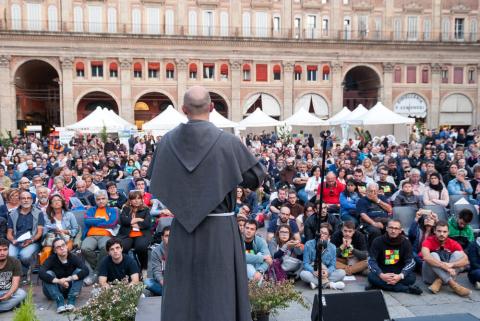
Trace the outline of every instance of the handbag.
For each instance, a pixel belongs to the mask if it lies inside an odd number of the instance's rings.
[[[281,265],[281,268],[286,272],[294,272],[301,268],[303,262],[300,260],[291,256],[284,255]]]

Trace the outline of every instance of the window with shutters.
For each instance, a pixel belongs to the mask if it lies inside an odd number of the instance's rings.
[[[311,65],[307,66],[307,81],[317,81],[317,66],[314,66]]]
[[[159,78],[159,74],[160,64],[158,63],[148,63],[148,78],[153,79],[157,79]]]
[[[160,34],[160,8],[156,7],[148,7],[144,10],[146,10],[146,24],[147,34]]]
[[[294,70],[294,80],[300,81],[301,79],[302,72],[302,68],[301,65],[295,65]]]
[[[170,9],[167,9],[165,12],[165,33],[168,35],[173,35],[174,33],[174,11]]]
[[[413,41],[417,40],[418,36],[418,29],[417,24],[418,26],[418,17],[414,16],[410,16],[408,17],[407,18],[407,39]]]
[[[330,78],[330,67],[328,65],[324,65],[322,71],[322,78],[324,81],[328,81]]]
[[[116,33],[117,31],[117,12],[116,8],[112,7],[109,7],[107,13],[107,22],[108,26],[107,26],[109,34],[110,33]]]
[[[416,83],[416,70],[417,70],[416,66],[407,66],[407,83]]]
[[[215,73],[215,65],[210,63],[206,64],[203,64],[203,79],[214,79]]]
[[[49,5],[48,10],[47,17],[48,15],[48,30],[52,32],[58,31],[58,14],[57,7],[54,5]]]
[[[76,6],[74,9],[74,31],[77,32],[83,32],[83,8],[79,6]]]
[[[463,67],[455,67],[454,70],[454,84],[462,84],[463,82]]]
[[[11,7],[11,13],[12,27],[11,25],[12,30],[21,30],[22,28],[22,18],[21,9],[20,5],[16,4],[12,4]]]
[[[110,78],[118,78],[118,64],[114,62],[113,61],[110,65],[109,70]]]
[[[142,77],[142,64],[139,62],[135,62],[133,66],[134,70],[134,78],[137,79],[141,79]]]
[[[250,12],[244,12],[242,16],[242,24],[243,36],[246,37],[250,37],[251,33],[251,19]]]
[[[102,20],[103,16],[103,11],[101,6],[97,6],[89,5],[88,8],[88,20],[89,32],[95,33],[99,33],[102,32],[103,22]]]
[[[26,5],[27,17],[27,26],[28,30],[38,31],[42,28],[41,24],[42,18],[42,4],[40,3],[27,3]]]
[[[424,40],[428,41],[431,40],[431,20],[427,18],[424,20],[423,35]]]
[[[267,17],[267,13],[265,12],[256,12],[255,15],[256,30],[255,35],[258,37],[267,37],[268,33],[268,28],[267,21],[268,23]]]
[[[329,19],[326,17],[325,16],[322,20],[322,36],[324,37],[328,37],[329,33]]]
[[[455,18],[455,33],[454,31],[455,40],[464,40],[465,26],[465,19],[463,18]]]
[[[102,78],[103,76],[103,62],[99,61],[92,61],[91,64],[91,76],[93,77]]]
[[[448,18],[444,18],[442,22],[442,39],[443,41],[447,41],[449,40],[450,26],[450,22]]]
[[[471,68],[468,71],[468,83],[470,84],[474,84],[475,82],[475,69]]]
[[[276,80],[281,80],[281,69],[280,65],[275,65],[273,69],[273,79]]]
[[[429,70],[426,68],[425,67],[422,71],[422,83],[428,83],[429,81]]]
[[[367,36],[368,32],[368,16],[364,15],[360,15],[359,17],[358,15],[358,27],[359,35],[361,38],[365,38]]]
[[[395,18],[394,21],[394,40],[401,40],[402,36],[401,25],[401,19],[399,18]]]
[[[214,34],[214,12],[209,10],[203,12],[202,27],[203,25],[203,36],[213,36]]]
[[[395,68],[394,73],[394,82],[397,83],[401,83],[401,69],[402,68],[399,67]]]
[[[299,39],[302,33],[301,19],[300,17],[296,17],[294,20],[294,37],[297,39]]]
[[[316,15],[308,15],[307,18],[307,22],[306,37],[312,39],[313,39],[316,37],[317,19]]]
[[[220,13],[220,36],[226,37],[224,36],[229,36],[229,17],[228,12],[223,11],[223,12]]]
[[[256,81],[259,82],[264,82],[268,81],[268,65],[266,64],[256,64]]]
[[[188,12],[190,13],[189,14],[188,31],[190,36],[194,36],[197,35],[197,15],[196,11],[192,10]]]
[[[191,63],[193,64],[190,64],[189,69],[189,76],[191,80],[196,80],[197,78],[197,65],[195,63]]]
[[[344,18],[343,29],[343,39],[346,40],[350,40],[351,38],[351,19],[350,17],[346,17]]]
[[[83,63],[81,62],[77,62],[75,67],[76,71],[76,74],[77,78],[83,78],[85,75],[85,68]]]
[[[280,21],[280,17],[278,16],[274,16],[273,19],[273,30],[275,33],[279,33],[281,28]]]
[[[442,83],[448,83],[448,69],[442,69],[441,73]]]
[[[244,64],[242,70],[243,77],[243,81],[250,81],[251,79],[251,74],[250,65],[248,64]]]
[[[141,33],[142,26],[141,25],[142,22],[141,11],[139,8],[136,8],[132,9],[132,33],[136,34]]]
[[[374,38],[377,40],[381,40],[382,38],[382,18],[380,17],[376,17],[375,20],[375,31]]]
[[[470,23],[470,41],[475,42],[477,41],[478,23],[476,19],[472,19]]]
[[[173,63],[168,63],[166,66],[166,79],[174,79],[174,72],[175,68]]]

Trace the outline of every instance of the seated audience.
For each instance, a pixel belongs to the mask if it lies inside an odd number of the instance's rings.
[[[42,288],[44,293],[47,298],[56,302],[57,308],[57,313],[70,312],[75,309],[76,300],[80,293],[83,283],[83,279],[88,276],[89,272],[87,267],[80,258],[70,253],[64,238],[57,238],[52,241],[53,253],[40,268],[39,277],[43,282]],[[67,298],[67,304],[64,303]]]
[[[470,267],[468,274],[468,278],[471,283],[475,286],[475,289],[480,290],[480,237],[477,237],[474,242],[471,242],[467,250]]]
[[[339,219],[331,213],[329,213],[329,206],[326,204],[322,204],[322,207],[320,211],[320,204],[316,202],[315,207],[315,213],[308,218],[304,224],[304,228],[305,242],[315,238],[318,233],[318,220],[320,217],[320,224],[324,223],[328,223],[331,227],[333,231],[337,231],[341,223]]]
[[[356,206],[358,201],[360,197],[357,191],[357,187],[354,181],[350,179],[351,180],[347,180],[346,186],[345,190],[341,193],[340,198],[340,214],[341,220],[345,222],[348,221],[352,221],[356,225],[358,225],[358,214],[356,211]]]
[[[405,181],[402,186],[401,189],[398,194],[395,198],[393,202],[393,206],[396,207],[404,206],[408,206],[416,208],[417,210],[420,209],[423,205],[423,198],[420,196],[415,195],[413,192],[413,187],[410,181]]]
[[[345,221],[342,228],[332,235],[331,241],[336,247],[336,268],[346,271],[346,275],[351,275],[365,272],[368,268],[367,256],[368,256],[366,237],[361,233],[355,230],[355,224],[351,221]]]
[[[166,262],[168,254],[168,243],[170,232],[170,226],[165,226],[162,231],[162,242],[157,246],[153,250],[151,254],[151,260],[152,278],[149,278],[144,281],[147,290],[157,296],[161,296],[163,291],[164,281],[164,277]],[[237,215],[237,222],[239,218]]]
[[[22,274],[21,264],[19,260],[10,256],[9,255],[9,241],[0,237],[0,312],[10,311],[16,307],[26,298],[27,294],[20,286],[20,281]]]
[[[98,276],[98,281],[101,287],[108,287],[114,280],[120,281],[127,279],[130,284],[138,284],[140,281],[139,273],[140,271],[137,262],[129,256],[123,254],[122,241],[114,236],[106,242],[106,252],[109,254],[99,263]]]
[[[281,267],[285,272],[290,273],[297,275],[300,271],[302,267],[302,261],[301,259],[303,251],[303,245],[300,241],[295,239],[290,227],[287,223],[280,225],[275,234],[275,236],[268,244],[269,251],[273,257],[273,259],[281,261]]]
[[[392,178],[390,182],[389,180],[389,176],[388,169],[385,167],[381,167],[378,171],[378,176],[379,180],[376,182],[379,186],[379,193],[389,199],[396,191],[397,190],[395,184],[393,184],[393,180]]]
[[[119,192],[117,188],[116,183],[111,181],[106,184],[106,186],[108,194],[108,200],[109,198],[108,205],[110,207],[115,207],[121,210],[124,205],[127,201],[127,197],[121,192]]]
[[[243,237],[246,254],[247,274],[249,280],[253,279],[258,281],[262,279],[265,273],[273,262],[273,260],[268,248],[266,241],[260,236],[256,235],[258,223],[252,218],[245,223]]]
[[[470,224],[473,219],[473,214],[471,210],[467,209],[463,209],[458,213],[457,217],[452,216],[448,221],[449,231],[449,238],[450,238],[458,242],[462,247],[465,251],[468,247],[469,243],[474,241],[474,233],[472,228]]]
[[[267,242],[269,242],[274,236],[278,229],[280,225],[284,224],[288,224],[290,227],[295,239],[299,241],[301,240],[298,226],[295,219],[290,218],[291,216],[290,208],[285,205],[281,207],[280,212],[277,219],[270,221],[267,231]]]
[[[408,231],[408,237],[412,245],[413,252],[413,256],[416,263],[415,267],[417,271],[421,271],[423,260],[420,254],[423,241],[434,233],[434,227],[438,221],[438,215],[430,211],[420,210],[416,212],[415,218],[410,227]]]
[[[86,181],[78,179],[76,183],[76,189],[75,194],[72,196],[75,197],[82,203],[83,208],[88,209],[93,206],[95,206],[95,198],[93,193],[88,190],[87,189]],[[76,209],[81,206],[75,206],[74,204],[70,204],[72,209],[72,210]]]
[[[473,196],[472,198],[473,190],[473,189],[470,183],[466,178],[466,171],[464,170],[458,170],[457,173],[456,178],[451,180],[448,184],[448,189],[449,195],[458,195],[462,196],[468,200],[469,202],[473,202]]]
[[[423,205],[439,205],[444,207],[448,206],[449,202],[449,195],[447,189],[442,182],[439,173],[431,173],[428,179],[428,184],[426,187],[425,192],[423,196]]]

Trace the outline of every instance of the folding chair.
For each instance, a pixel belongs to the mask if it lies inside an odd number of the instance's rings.
[[[448,220],[448,216],[447,210],[444,206],[438,205],[425,205],[424,204],[423,209],[430,210],[434,213],[437,214],[439,220]]]

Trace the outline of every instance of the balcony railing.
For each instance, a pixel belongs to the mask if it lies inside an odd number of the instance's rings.
[[[316,28],[263,28],[231,27],[196,25],[181,25],[134,23],[129,24],[111,23],[76,22],[12,20],[6,23],[3,19],[0,23],[0,31],[20,33],[26,32],[59,34],[70,33],[100,35],[110,35],[161,36],[210,37],[258,38],[265,39],[282,39],[343,41],[418,42],[464,42],[469,43],[478,42],[480,38],[477,33],[458,32],[428,32],[420,30],[412,31],[387,31],[357,30],[345,29],[339,30]]]

